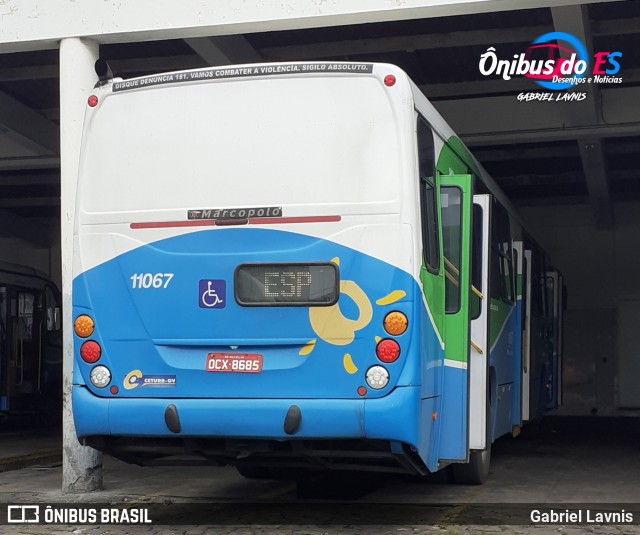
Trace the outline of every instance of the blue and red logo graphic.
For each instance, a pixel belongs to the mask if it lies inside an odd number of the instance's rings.
[[[484,75],[501,75],[506,81],[515,76],[522,76],[530,78],[543,88],[556,91],[565,90],[583,83],[620,83],[622,79],[615,76],[620,70],[620,60],[622,52],[601,51],[594,54],[592,67],[590,57],[586,47],[577,37],[564,32],[549,32],[535,39],[525,52],[514,56],[511,60],[498,59],[495,47],[489,47],[485,53],[480,56],[479,71]]]

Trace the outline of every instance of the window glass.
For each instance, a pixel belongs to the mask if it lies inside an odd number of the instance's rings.
[[[440,191],[443,244],[445,275],[445,312],[450,313],[457,313],[460,308],[460,276],[461,254],[461,207],[462,193],[459,188],[450,186],[442,187]]]
[[[490,276],[491,280],[491,297],[494,299],[499,299],[510,303],[514,303],[514,287],[513,266],[511,244],[510,221],[509,216],[505,209],[495,201],[493,207],[491,235],[492,235],[490,255],[491,254]]]
[[[433,273],[439,273],[439,254],[435,180],[434,144],[432,131],[423,119],[419,117],[417,131],[419,167],[420,193],[421,221],[423,245],[423,255],[425,264],[428,270]]]
[[[481,206],[474,204],[473,209],[472,249],[471,264],[471,282],[474,288],[481,294],[485,291],[482,286],[482,263],[483,245],[482,241],[483,229],[483,210]],[[481,310],[481,299],[474,290],[470,295],[470,304],[471,318],[475,319],[479,317]]]

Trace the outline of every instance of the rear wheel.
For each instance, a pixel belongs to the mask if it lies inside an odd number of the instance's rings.
[[[490,396],[491,388],[487,393],[487,404],[486,449],[481,451],[472,451],[470,454],[469,462],[464,464],[455,464],[451,465],[451,472],[456,483],[470,485],[480,485],[484,483],[488,477],[489,473],[491,454],[491,433],[492,425],[491,394]]]
[[[453,476],[456,483],[470,485],[479,485],[484,483],[488,477],[489,473],[491,452],[491,446],[490,439],[487,439],[487,449],[480,451],[475,451],[471,452],[469,462],[464,464],[455,464],[451,466]]]

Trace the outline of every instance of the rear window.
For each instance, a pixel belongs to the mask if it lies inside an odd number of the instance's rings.
[[[276,78],[169,86],[112,94],[105,98],[96,113],[88,118],[81,159],[80,193],[82,211],[95,213],[181,209],[318,204],[389,202],[398,196],[397,178],[400,168],[396,124],[385,88],[373,77],[339,77]]]

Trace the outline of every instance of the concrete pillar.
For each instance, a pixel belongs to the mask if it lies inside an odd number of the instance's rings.
[[[73,345],[71,297],[74,218],[77,177],[83,120],[87,99],[97,79],[94,69],[94,64],[98,57],[98,44],[93,41],[77,38],[65,38],[60,43],[60,92],[61,186],[61,242],[63,310],[63,478],[62,488],[64,492],[88,492],[102,489],[102,454],[90,448],[81,446],[77,440],[73,421],[71,393],[73,366]]]

